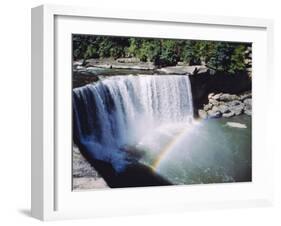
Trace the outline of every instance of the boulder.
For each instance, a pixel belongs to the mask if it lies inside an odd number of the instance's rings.
[[[185,66],[187,64],[185,62],[179,61],[178,63],[177,61],[177,66]]]
[[[239,97],[237,95],[233,94],[222,94],[221,96],[220,94],[219,100],[222,101],[228,101],[239,100]]]
[[[196,65],[192,66],[189,66],[191,70],[192,67],[194,67],[192,74],[194,75],[203,74],[210,72],[210,70],[212,70],[203,65]],[[210,74],[212,73],[208,73]]]
[[[229,107],[227,105],[223,104],[222,104],[218,106],[218,108],[221,113],[225,113],[229,111]]]
[[[208,93],[208,99],[211,99],[215,94],[214,93],[210,93],[209,95]]]
[[[167,66],[169,67],[164,67],[156,70],[158,71],[158,72],[167,74],[178,75],[185,75],[189,74],[190,75],[192,74],[192,70],[187,69],[187,67],[185,66]]]
[[[209,102],[210,103],[215,106],[218,106],[220,104],[219,101],[218,101],[214,99],[210,99]]]
[[[216,94],[212,96],[212,99],[216,100],[220,100],[219,99],[222,94],[223,93],[218,93],[220,94]]]
[[[188,65],[181,63],[175,66],[169,66],[158,69],[156,70],[159,72],[161,72],[167,74],[171,74],[186,75],[184,74],[191,75],[196,75],[194,76],[201,75],[206,75],[206,76],[215,74],[215,71],[203,65]]]
[[[83,62],[84,61],[81,60],[73,62],[73,65],[74,67],[83,66]]]
[[[215,111],[212,109],[213,110],[209,110],[208,113],[208,118],[217,118],[221,117],[221,112],[217,111]]]
[[[198,112],[199,117],[203,119],[207,119],[208,115],[206,111],[201,109],[199,109]]]
[[[228,118],[229,118],[235,115],[235,113],[231,111],[230,111],[223,113],[222,116]]]
[[[211,109],[212,109],[213,105],[211,103],[207,103],[209,104],[204,105],[203,109],[205,110],[203,111],[207,111]]]
[[[252,94],[250,93],[245,93],[241,95],[240,96],[240,100],[243,101],[246,99],[251,98],[252,98]]]
[[[246,105],[252,106],[252,99],[250,98],[246,99],[242,102]]]
[[[230,111],[234,112],[235,115],[239,115],[243,112],[244,106],[245,105],[242,104],[238,105],[230,106],[229,109]]]
[[[119,58],[115,60],[119,63],[139,63],[140,61],[140,59],[133,57],[129,58]]]
[[[213,106],[212,109],[213,112],[220,112],[220,110],[218,106]]]
[[[245,99],[243,103],[244,103],[244,113],[250,116],[251,114],[252,116],[252,99]]]
[[[234,100],[227,103],[227,105],[231,107],[241,105],[245,106],[244,105],[241,101],[237,100]]]
[[[251,116],[252,114],[252,110],[250,110],[244,109],[244,113],[247,115]]]

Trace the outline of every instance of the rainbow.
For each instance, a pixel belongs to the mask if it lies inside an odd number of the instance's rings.
[[[172,151],[174,146],[176,145],[187,129],[188,128],[184,128],[176,134],[175,137],[162,148],[159,153],[160,153],[157,158],[156,158],[152,164],[152,167],[154,171],[157,171],[158,168],[163,159]]]

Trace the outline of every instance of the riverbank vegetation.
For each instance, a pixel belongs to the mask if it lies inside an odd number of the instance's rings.
[[[180,64],[195,65],[205,65],[210,68],[231,74],[237,74],[246,71],[251,65],[251,43],[241,43],[212,41],[196,40],[155,39],[149,38],[112,37],[108,36],[81,35],[73,35],[73,56],[74,60],[82,59],[85,60],[94,58],[98,59],[103,58],[111,58],[115,59],[122,58],[136,58],[143,62],[151,62],[158,67],[172,66]]]

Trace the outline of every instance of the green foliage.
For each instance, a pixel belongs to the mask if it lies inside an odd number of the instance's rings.
[[[245,71],[246,69],[245,60],[247,59],[246,50],[250,44],[242,43],[220,42],[211,41],[191,40],[156,39],[148,38],[135,38],[117,37],[101,36],[79,35],[73,35],[73,55],[74,59],[105,58],[109,57],[114,59],[122,57],[136,57],[145,62],[151,62],[160,67],[176,65],[180,61],[181,61],[189,65],[197,65],[204,64],[219,71],[224,71],[233,74]]]
[[[185,42],[183,46],[182,53],[182,60],[190,65],[197,65],[201,64],[200,55],[201,57],[201,50],[200,52],[201,47],[201,43],[197,41],[185,41]]]
[[[232,74],[244,71],[246,68],[245,59],[246,61],[246,53],[245,55],[247,45],[245,44],[234,43],[224,42],[215,42],[213,46],[213,50],[211,51],[210,58],[207,64],[208,66],[220,71],[225,71],[231,74]]]
[[[159,57],[156,62],[157,65],[165,66],[168,65],[168,66],[172,65],[176,65],[180,58],[179,56],[180,54],[179,47],[179,43],[174,40],[163,40],[161,41]]]
[[[210,55],[210,60],[208,61],[208,65],[218,70],[225,71],[227,71],[230,64],[231,54],[233,51],[232,45],[226,42],[217,42],[219,43],[215,43],[214,48]]]
[[[239,45],[235,48],[234,49],[233,54],[231,56],[231,61],[229,69],[229,72],[234,73],[238,71],[242,71],[246,70],[246,66],[245,61],[247,57],[246,54],[246,49],[245,45]]]

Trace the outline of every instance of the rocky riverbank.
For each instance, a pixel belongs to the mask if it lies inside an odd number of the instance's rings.
[[[245,114],[251,116],[252,114],[252,96],[251,92],[245,92],[239,95],[224,93],[210,93],[208,96],[208,103],[203,105],[203,109],[199,109],[198,112],[198,116],[203,119],[212,118],[216,118],[223,117],[228,118],[242,114]]]
[[[193,100],[194,112],[194,116],[203,118],[226,117],[230,117],[244,113],[247,114],[251,114],[251,104],[248,99],[244,104],[243,94],[246,92],[250,93],[252,81],[248,71],[242,72],[235,75],[217,71],[204,65],[188,65],[179,62],[177,66],[157,67],[150,62],[142,62],[137,58],[121,58],[117,59],[107,58],[102,59],[96,59],[78,60],[73,62],[73,88],[79,87],[97,81],[103,76],[126,75],[139,75],[143,74],[148,75],[186,75],[190,78]]]
[[[101,68],[108,69],[123,69],[142,70],[154,70],[157,68],[156,67],[153,63],[149,62],[142,62],[137,58],[119,58],[115,60],[116,59],[108,58],[105,58],[101,59],[88,59],[84,61],[82,60],[75,61],[73,64],[74,69],[81,69],[91,67]]]
[[[203,65],[192,65],[192,66],[181,63],[175,66],[156,67],[152,62],[142,62],[136,58],[120,58],[115,60],[110,58],[105,58],[103,59],[88,59],[84,61],[80,60],[73,62],[73,72],[79,72],[86,73],[86,72],[95,74],[97,72],[102,69],[130,70],[135,71],[141,71],[144,73],[162,74],[173,75],[189,75],[200,74],[209,72],[214,75],[215,71],[210,69]]]
[[[104,180],[98,173],[82,155],[79,150],[77,146],[73,146],[73,172],[72,170],[73,178],[73,189],[76,190],[89,189],[104,188],[108,188],[107,184]]]

